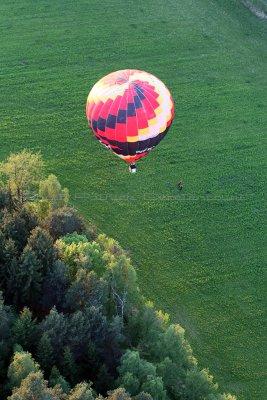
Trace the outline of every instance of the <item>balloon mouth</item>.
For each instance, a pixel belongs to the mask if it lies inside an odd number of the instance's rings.
[[[129,172],[132,173],[136,173],[137,172],[137,168],[136,164],[130,164],[129,167]]]

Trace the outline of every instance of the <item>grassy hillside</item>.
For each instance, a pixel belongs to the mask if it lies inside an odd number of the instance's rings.
[[[1,79],[0,104],[0,158],[26,147],[41,151],[47,162],[47,169],[56,173],[70,189],[73,203],[96,222],[105,232],[119,240],[122,246],[129,249],[138,269],[139,281],[146,295],[185,326],[197,356],[203,366],[208,366],[223,388],[239,395],[241,399],[264,399],[266,394],[263,387],[263,291],[263,216],[264,154],[262,136],[266,120],[266,71],[263,57],[266,52],[265,22],[258,19],[238,1],[179,0],[112,0],[46,1],[22,0],[18,2],[2,0],[0,4],[0,57]],[[139,173],[130,177],[125,165],[90,137],[84,115],[86,97],[93,83],[108,72],[125,68],[143,69],[158,76],[169,86],[176,102],[176,120],[167,137],[147,159],[139,164]],[[180,193],[174,184],[182,178],[185,188]]]

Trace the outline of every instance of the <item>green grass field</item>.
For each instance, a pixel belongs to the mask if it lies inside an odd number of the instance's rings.
[[[42,152],[47,164],[47,170],[55,173],[70,190],[72,202],[104,231],[115,238],[129,251],[138,270],[139,282],[145,294],[187,329],[187,334],[201,365],[209,368],[223,389],[237,394],[240,399],[266,399],[267,393],[264,384],[264,290],[263,267],[264,263],[263,228],[264,153],[262,137],[266,123],[266,39],[266,22],[259,20],[236,0],[166,0],[86,0],[69,1],[29,0],[12,1],[2,0],[0,4],[0,71],[1,75],[0,108],[0,159],[25,147]],[[93,84],[106,73],[123,68],[143,69],[156,75],[168,85],[176,102],[176,120],[167,137],[145,161],[139,163],[139,172],[133,176],[129,174],[126,165],[93,140],[89,133],[84,113],[86,97]],[[180,193],[176,188],[176,181],[184,180],[184,189]]]

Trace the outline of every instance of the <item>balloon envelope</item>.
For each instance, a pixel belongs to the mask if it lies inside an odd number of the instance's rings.
[[[93,87],[88,96],[86,107],[86,115],[90,126],[95,136],[98,140],[126,162],[132,164],[146,155],[163,139],[171,125],[174,117],[174,104],[170,92],[160,79],[146,72],[131,69],[113,72],[99,80]]]

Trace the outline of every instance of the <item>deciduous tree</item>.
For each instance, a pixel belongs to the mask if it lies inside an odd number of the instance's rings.
[[[119,376],[118,385],[123,387],[132,395],[136,395],[143,391],[151,394],[152,398],[156,400],[166,400],[166,392],[163,383],[162,378],[157,375],[156,371],[156,367],[151,363],[143,359],[141,359],[139,353],[136,351],[127,350],[125,354],[121,357],[121,364],[118,368]]]
[[[8,187],[14,197],[19,204],[23,204],[29,197],[33,189],[38,185],[41,175],[42,177],[44,163],[40,154],[33,153],[24,149],[22,152],[16,154],[12,154],[8,157],[6,161],[0,164],[0,171],[6,178]]]
[[[57,386],[57,387],[53,388],[49,388],[46,381],[44,379],[42,374],[39,370],[38,372],[33,372],[28,375],[21,383],[20,387],[13,390],[12,395],[8,397],[8,400],[65,400],[66,396],[62,392],[61,388]]]
[[[75,209],[68,207],[64,207],[59,209],[54,210],[46,220],[46,226],[50,233],[53,238],[56,239],[69,233],[77,232],[78,233],[84,233],[86,229],[85,223],[83,219],[79,215]]]
[[[93,390],[92,389],[90,384],[83,382],[78,384],[72,389],[67,398],[67,400],[93,400],[95,399]]]
[[[68,204],[69,198],[69,192],[67,188],[62,188],[60,183],[55,175],[51,174],[44,180],[40,181],[39,186],[39,193],[40,197],[44,200],[48,200],[52,207],[54,209],[62,207]]]
[[[7,375],[8,379],[8,384],[9,388],[19,387],[23,379],[25,379],[31,372],[35,372],[39,371],[39,364],[36,363],[29,352],[19,351],[15,351],[12,361],[8,369]]]
[[[108,394],[108,397],[106,397],[106,400],[131,400],[131,398],[127,392],[126,392],[124,388],[119,388],[112,391],[111,390]]]
[[[79,269],[76,275],[76,278],[68,290],[66,294],[66,306],[69,311],[73,312],[77,310],[81,310],[87,306],[92,306],[99,307],[105,304],[106,300],[106,282],[103,280],[98,278],[94,271],[87,271],[83,269]]]

